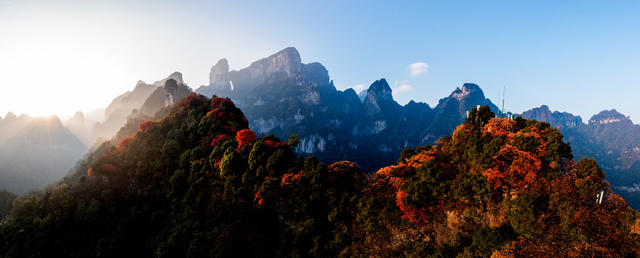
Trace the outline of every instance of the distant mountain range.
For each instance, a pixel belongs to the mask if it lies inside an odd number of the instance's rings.
[[[134,89],[123,94],[115,98],[105,110],[105,119],[102,123],[97,123],[90,129],[92,138],[92,144],[100,143],[111,138],[126,122],[130,117],[151,117],[159,110],[170,105],[176,101],[183,98],[193,90],[184,84],[182,74],[178,72],[174,72],[166,78],[155,82],[152,84],[148,84],[143,81],[138,81]]]
[[[246,68],[238,71],[230,71],[227,59],[221,59],[211,70],[209,85],[197,88],[195,92],[208,96],[216,95],[232,99],[245,113],[252,129],[261,134],[272,134],[285,139],[291,134],[297,134],[301,143],[296,149],[299,153],[316,156],[325,161],[350,160],[357,162],[365,170],[371,172],[395,161],[403,148],[433,143],[437,139],[452,132],[465,118],[466,112],[477,105],[489,105],[494,112],[499,112],[498,108],[487,99],[480,88],[474,84],[466,84],[456,90],[448,97],[442,99],[434,109],[425,103],[410,102],[402,107],[393,98],[391,89],[385,79],[378,80],[371,84],[364,97],[360,98],[352,88],[344,91],[337,90],[330,78],[327,69],[319,63],[303,64],[296,48],[287,48],[271,56],[257,61]]]
[[[195,92],[210,97],[214,95],[230,98],[243,110],[251,128],[259,134],[272,134],[284,140],[295,133],[300,141],[296,148],[298,154],[315,156],[327,163],[342,160],[356,161],[364,171],[371,172],[395,162],[403,148],[432,144],[442,136],[450,135],[466,118],[466,113],[474,107],[487,105],[497,115],[502,115],[498,107],[489,100],[478,85],[467,82],[432,107],[426,103],[411,101],[403,106],[393,99],[392,90],[385,79],[375,80],[366,91],[356,93],[353,89],[337,90],[326,68],[319,63],[303,64],[296,48],[290,47],[237,71],[230,71],[228,61],[222,58],[211,68],[209,85],[200,86]],[[56,160],[72,160],[59,164],[53,176],[37,184],[20,187],[0,186],[18,192],[45,184],[61,177],[88,148],[94,148],[106,141],[113,145],[136,132],[139,122],[158,119],[172,104],[188,95],[192,90],[184,82],[181,74],[177,71],[166,78],[150,84],[139,81],[133,90],[119,96],[105,109],[103,121],[91,125],[80,112],[63,125],[53,126],[62,132],[57,140],[73,147],[73,151],[55,153],[64,157]],[[617,191],[633,202],[640,204],[640,197],[636,200],[640,182],[640,125],[635,125],[625,116],[614,110],[601,112],[584,123],[582,119],[569,113],[553,112],[546,105],[521,113],[524,118],[548,122],[561,130],[572,147],[576,158],[587,156],[596,158]],[[0,123],[0,131],[10,130],[9,122],[13,116],[8,114]],[[11,154],[2,154],[1,158],[14,161],[14,167],[26,166],[12,158]],[[19,173],[5,170],[20,170],[9,166],[4,166],[0,176]],[[45,173],[51,169],[38,168],[34,173]],[[38,153],[34,156],[44,160],[45,154]],[[24,142],[24,148],[28,148],[34,142]],[[16,146],[16,137],[12,143],[1,146]],[[36,137],[28,136],[24,138],[40,139]],[[30,176],[20,180],[32,180]],[[30,124],[34,128],[43,127]]]
[[[640,257],[640,212],[632,210],[624,200],[609,189],[604,174],[593,158],[575,161],[559,130],[546,123],[522,119],[496,118],[488,106],[473,109],[463,123],[449,136],[438,139],[434,145],[404,150],[396,163],[378,170],[374,176],[369,176],[354,162],[346,161],[324,164],[313,157],[300,158],[293,149],[299,140],[282,141],[272,135],[256,137],[243,113],[230,99],[216,97],[211,99],[193,92],[174,105],[157,113],[166,113],[161,119],[140,123],[135,133],[112,147],[105,142],[68,176],[43,191],[17,197],[8,213],[7,204],[16,197],[0,190],[0,257],[39,257],[45,254],[68,254],[73,257],[534,257]],[[375,87],[384,86],[379,80]]]
[[[522,113],[524,118],[548,122],[553,126],[559,128],[565,136],[565,140],[571,143],[575,157],[594,157],[607,174],[607,178],[613,187],[617,191],[634,207],[640,207],[640,125],[635,124],[626,116],[614,110],[605,110],[591,117],[587,123],[583,123],[581,118],[565,112],[551,112],[547,105],[542,106]]]
[[[59,118],[55,116],[47,117],[32,117],[25,115],[17,116],[9,112],[4,118],[0,117],[0,188],[16,193],[24,193],[35,188],[42,187],[64,176],[80,157],[87,151],[87,147],[63,125]]]
[[[296,48],[287,48],[271,56],[257,61],[246,68],[236,71],[230,71],[227,59],[221,59],[211,69],[209,85],[199,87],[195,92],[208,96],[215,95],[229,97],[245,112],[251,128],[261,134],[273,134],[283,139],[292,134],[297,134],[302,143],[297,148],[298,153],[317,156],[323,161],[351,160],[357,162],[366,171],[371,172],[381,167],[392,163],[403,148],[431,144],[440,137],[450,134],[466,118],[466,112],[478,105],[488,105],[496,115],[503,115],[495,104],[488,99],[477,84],[467,83],[456,89],[447,97],[441,99],[434,108],[425,103],[411,101],[402,107],[392,98],[392,91],[385,79],[374,81],[367,91],[357,94],[353,89],[337,90],[330,79],[327,69],[319,63],[303,64]],[[640,161],[640,126],[634,124],[625,116],[614,110],[602,112],[594,116],[585,125],[580,117],[564,112],[551,112],[547,106],[543,106],[521,113],[524,118],[547,122],[561,130],[573,148],[576,158],[595,157],[607,172],[614,187],[629,199],[640,205],[633,192],[640,190]]]
[[[139,122],[158,119],[154,115],[190,94],[192,90],[182,82],[182,74],[173,72],[169,77],[151,84],[139,81],[133,90],[116,97],[105,110],[105,120],[91,125],[82,112],[78,112],[66,122],[62,122],[57,116],[43,117],[32,117],[25,115],[18,116],[9,112],[4,118],[0,116],[0,188],[19,194],[43,187],[65,176],[90,149],[94,149],[105,142],[118,142],[123,138],[136,132]]]

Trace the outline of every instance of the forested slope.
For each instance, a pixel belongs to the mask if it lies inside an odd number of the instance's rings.
[[[601,170],[592,158],[573,162],[570,146],[564,143],[560,132],[546,124],[522,119],[512,120],[496,118],[487,106],[473,110],[465,123],[459,126],[451,137],[442,137],[435,145],[404,150],[397,164],[381,169],[374,175],[365,175],[354,162],[342,161],[326,166],[312,157],[301,159],[292,151],[298,140],[292,136],[287,143],[269,135],[256,138],[240,110],[228,99],[191,94],[172,108],[163,119],[141,123],[137,132],[114,146],[103,145],[71,176],[44,192],[20,197],[7,218],[0,223],[0,255],[7,257],[36,257],[64,254],[69,257],[118,257],[297,256],[491,256],[639,256],[640,216],[618,196],[610,192]],[[601,203],[595,203],[599,191],[606,193]]]

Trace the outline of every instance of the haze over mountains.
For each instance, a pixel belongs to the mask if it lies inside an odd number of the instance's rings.
[[[296,133],[300,142],[295,149],[298,154],[315,155],[324,162],[347,160],[356,161],[363,170],[370,173],[396,161],[403,148],[432,144],[441,137],[448,135],[465,120],[467,111],[478,105],[488,105],[495,114],[502,115],[498,107],[489,100],[477,84],[466,83],[433,106],[420,102],[411,101],[403,106],[393,100],[392,89],[384,78],[374,81],[368,89],[359,95],[353,89],[337,90],[330,78],[328,70],[319,63],[302,64],[298,50],[290,47],[237,71],[229,71],[229,60],[221,59],[211,68],[209,85],[198,87],[195,92],[208,96],[214,95],[231,98],[243,111],[251,128],[259,134],[273,134],[282,139]],[[104,121],[94,124],[87,121],[82,113],[78,113],[66,122],[66,127],[56,122],[54,128],[59,131],[53,142],[58,142],[73,151],[55,153],[57,162],[53,169],[45,169],[43,162],[48,152],[32,152],[34,142],[22,142],[23,148],[16,148],[19,137],[8,137],[14,142],[1,145],[5,154],[10,149],[16,156],[23,156],[30,151],[36,160],[21,161],[8,154],[1,157],[14,161],[14,166],[3,166],[11,171],[3,171],[0,175],[9,178],[23,177],[24,183],[34,177],[18,171],[29,164],[42,164],[39,168],[30,169],[37,176],[39,171],[54,171],[53,176],[39,178],[35,184],[12,184],[16,188],[1,186],[20,193],[61,178],[88,149],[114,137],[110,144],[114,145],[136,131],[140,121],[160,119],[158,113],[189,94],[192,90],[183,81],[182,75],[177,72],[152,84],[139,81],[132,90],[117,97],[105,108]],[[604,111],[584,123],[581,118],[568,113],[552,112],[545,106],[522,113],[522,117],[548,122],[562,131],[574,150],[576,157],[591,156],[596,158],[608,174],[617,191],[636,191],[635,183],[640,183],[640,126],[634,124],[625,116],[615,111]],[[44,131],[33,129],[34,136],[25,136],[22,138],[43,139],[39,145],[46,144]],[[9,114],[0,124],[0,130],[15,132],[7,121],[14,119]],[[47,122],[24,125],[31,128],[42,128]],[[635,197],[623,193],[628,199]]]
[[[62,177],[87,150],[86,146],[62,124],[58,117],[31,117],[26,115],[16,116],[9,112],[4,118],[0,117],[0,188],[16,193],[23,193],[36,188],[44,186]]]
[[[87,120],[82,112],[78,112],[64,123],[56,116],[44,117],[32,117],[25,115],[17,116],[9,112],[4,118],[0,117],[0,188],[19,194],[40,188],[60,179],[90,150],[111,139],[129,121],[136,123],[154,118],[153,115],[191,93],[191,89],[182,83],[182,75],[176,72],[164,79],[151,84],[139,81],[133,91],[127,92],[115,98],[105,110],[105,120],[93,124]],[[137,124],[135,124],[132,130],[137,130]]]

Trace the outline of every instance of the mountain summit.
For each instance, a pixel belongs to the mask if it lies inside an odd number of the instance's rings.
[[[300,55],[296,48],[292,47],[288,47],[266,58],[257,61],[251,64],[249,69],[253,71],[265,72],[261,74],[259,72],[255,77],[259,77],[262,75],[274,74],[279,73],[283,73],[287,76],[291,76],[300,73],[302,70],[302,65]]]
[[[481,106],[488,105],[494,114],[500,114],[499,108],[495,105],[489,99],[485,97],[484,93],[478,85],[471,83],[466,83],[460,88],[456,88],[448,97],[440,99],[439,103],[435,108],[435,112],[433,120],[427,128],[421,134],[420,144],[431,144],[441,137],[451,132],[466,119],[467,112],[480,105]]]
[[[390,109],[399,108],[399,106],[394,100],[392,94],[392,90],[385,79],[383,78],[372,83],[367,92],[367,94],[364,100],[364,109],[367,115],[372,115],[377,114],[381,112],[386,109]]]
[[[229,64],[227,60],[223,58],[218,61],[211,69],[209,76],[209,85],[219,90],[231,90],[229,75]]]
[[[153,85],[160,87],[165,85],[167,81],[171,79],[175,81],[177,85],[178,84],[184,84],[183,79],[182,73],[178,72],[173,72],[173,73],[168,76],[168,77],[162,80],[154,82]]]
[[[573,114],[565,112],[560,112],[556,111],[552,112],[547,105],[542,105],[542,106],[523,112],[522,117],[529,119],[534,119],[538,121],[544,121],[550,123],[552,126],[560,128],[574,128],[583,125],[582,120],[580,116],[574,116]]]
[[[250,66],[237,71],[228,71],[228,60],[222,59],[211,68],[209,85],[199,87],[195,92],[208,96],[216,95],[230,98],[244,111],[251,128],[260,134],[273,134],[281,138],[286,138],[291,134],[297,134],[300,142],[296,149],[299,153],[318,156],[322,160],[329,162],[344,159],[357,161],[364,170],[371,172],[382,166],[391,164],[403,148],[433,143],[440,137],[451,133],[466,118],[466,112],[479,105],[489,105],[496,114],[499,110],[484,94],[478,85],[467,83],[456,89],[449,97],[442,99],[435,110],[425,103],[411,102],[404,106],[399,105],[393,98],[391,87],[385,79],[374,81],[361,101],[355,91],[351,90],[340,91],[335,88],[326,68],[320,63],[302,63],[299,52],[290,46],[266,58],[253,62]]]
[[[239,92],[278,90],[276,87],[283,86],[281,83],[286,82],[284,85],[298,86],[303,87],[316,86],[323,90],[331,89],[328,72],[321,64],[317,63],[303,64],[297,49],[290,47],[282,50],[266,58],[253,62],[250,66],[238,71],[229,71],[228,61],[225,58],[220,60],[211,68],[209,85],[199,87],[196,92],[206,95],[219,94],[222,92],[241,91]]]
[[[605,110],[593,116],[589,120],[589,124],[601,124],[622,123],[632,123],[628,116],[626,116],[620,113],[617,110],[614,109],[610,110]]]

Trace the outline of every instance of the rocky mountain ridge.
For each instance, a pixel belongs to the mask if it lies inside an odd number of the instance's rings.
[[[89,129],[91,137],[90,141],[92,145],[99,144],[115,135],[126,122],[133,116],[142,116],[149,117],[154,115],[157,111],[170,105],[183,98],[193,91],[183,81],[181,72],[175,72],[163,79],[150,84],[143,81],[138,81],[134,89],[126,92],[117,97],[109,104],[105,110],[105,117],[104,121],[95,124]]]
[[[212,69],[210,85],[200,87],[195,91],[208,96],[215,95],[229,97],[243,109],[249,121],[250,127],[260,134],[273,134],[282,139],[295,132],[302,142],[296,149],[298,153],[317,156],[327,162],[344,159],[356,161],[367,171],[371,172],[383,165],[391,164],[396,158],[394,154],[407,147],[433,144],[437,139],[452,132],[466,117],[466,112],[479,105],[488,105],[493,112],[500,116],[502,112],[485,96],[478,84],[466,83],[441,100],[434,108],[425,103],[412,101],[402,106],[393,100],[392,90],[384,78],[373,82],[369,89],[358,94],[352,89],[341,91],[337,90],[330,79],[326,68],[318,63],[302,64],[298,52],[293,48],[288,48],[269,57],[258,61],[239,71],[228,71],[228,61],[222,58]],[[594,157],[598,159],[614,184],[632,189],[633,182],[640,183],[640,145],[640,126],[635,125],[625,116],[614,110],[601,112],[595,115],[585,124],[581,117],[565,112],[551,111],[548,106],[544,105],[522,113],[524,118],[547,122],[562,130],[567,141],[571,143],[576,157]]]
[[[194,91],[207,96],[217,95],[231,98],[245,113],[252,129],[261,134],[273,134],[283,139],[292,134],[297,134],[301,143],[296,149],[299,153],[318,156],[322,160],[329,162],[344,159],[356,161],[366,170],[372,172],[382,166],[390,164],[397,159],[396,154],[406,147],[432,144],[440,137],[451,133],[466,117],[466,112],[478,105],[489,105],[494,112],[499,113],[498,108],[487,99],[481,89],[475,84],[466,84],[456,90],[448,97],[441,99],[439,104],[434,109],[425,103],[411,102],[403,106],[393,100],[392,89],[384,78],[373,82],[362,99],[352,88],[342,91],[336,89],[329,77],[327,69],[319,63],[303,64],[296,48],[287,48],[277,53],[253,63],[248,67],[237,71],[228,71],[229,67],[227,59],[221,59],[211,69],[209,85],[200,87]]]
[[[465,120],[468,111],[479,105],[487,105],[495,114],[500,115],[500,111],[475,83],[466,83],[456,89],[448,96],[441,99],[435,107],[422,102],[411,101],[403,106],[394,101],[391,87],[384,78],[373,82],[368,89],[358,94],[353,89],[337,90],[329,76],[328,70],[319,63],[302,64],[299,52],[294,48],[287,48],[273,55],[255,62],[243,69],[230,71],[228,59],[221,59],[211,68],[209,84],[194,90],[206,96],[216,95],[231,98],[244,112],[251,128],[259,134],[270,134],[285,139],[291,134],[297,134],[300,143],[296,148],[297,154],[314,155],[326,162],[341,160],[357,161],[365,171],[372,172],[381,167],[393,163],[403,148],[432,144],[441,137],[449,134]],[[585,156],[595,157],[610,176],[609,180],[620,189],[637,189],[634,185],[640,182],[640,126],[634,124],[624,115],[615,110],[605,111],[595,115],[585,124],[581,117],[564,112],[552,111],[544,105],[522,113],[523,117],[547,122],[563,131],[566,141],[571,143],[577,158]],[[174,102],[187,96],[192,90],[183,81],[182,74],[175,72],[166,78],[149,84],[139,80],[134,89],[115,98],[105,110],[105,119],[102,123],[85,128],[82,113],[76,115],[66,123],[67,128],[83,142],[93,144],[99,137],[101,142],[112,138],[115,143],[136,131],[138,122],[158,118],[157,113],[168,108]],[[8,114],[0,122],[16,119],[16,115]]]
[[[542,106],[522,113],[523,118],[548,122],[552,125],[559,128],[565,136],[565,140],[570,143],[576,157],[594,157],[599,163],[607,174],[608,179],[616,190],[634,207],[640,207],[640,193],[635,186],[640,184],[640,125],[636,125],[626,116],[613,109],[603,111],[591,117],[587,123],[583,123],[581,118],[565,112],[561,113],[556,111],[552,113],[547,106]]]

